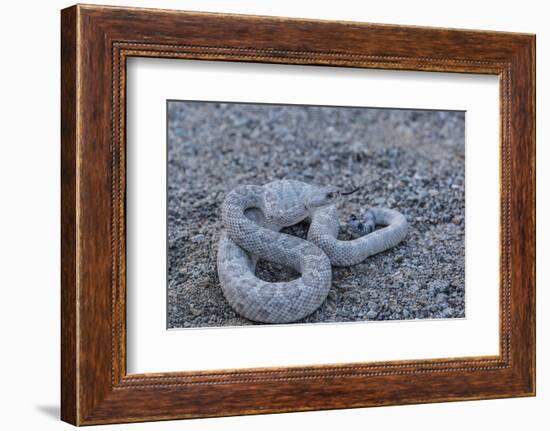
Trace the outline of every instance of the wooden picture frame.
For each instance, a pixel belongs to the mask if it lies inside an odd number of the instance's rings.
[[[76,425],[283,412],[526,396],[535,395],[535,35],[416,27],[158,10],[78,5],[63,10],[61,30],[62,216],[61,418]],[[501,218],[500,231],[500,354],[495,356],[236,370],[143,374],[126,374],[125,187],[125,64],[130,56],[334,66],[361,68],[472,73],[498,75],[500,79]]]

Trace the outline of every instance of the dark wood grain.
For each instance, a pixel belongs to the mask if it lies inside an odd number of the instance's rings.
[[[77,60],[76,43],[76,8],[67,9],[62,15],[61,26],[61,264],[61,311],[62,317],[61,338],[61,416],[63,420],[72,423],[78,422],[77,407],[78,403],[77,388],[77,343],[76,250],[76,103],[76,64]]]
[[[535,42],[534,35],[369,24],[91,6],[75,6],[62,11],[62,419],[77,425],[89,424],[356,407],[533,395],[535,390],[535,204],[534,82]],[[431,360],[275,368],[126,375],[125,323],[126,271],[125,250],[126,58],[136,56],[351,67],[493,74],[500,76],[501,134],[500,355],[493,357],[444,358]]]

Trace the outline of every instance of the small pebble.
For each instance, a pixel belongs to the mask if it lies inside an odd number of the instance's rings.
[[[203,242],[206,238],[207,237],[203,234],[197,234],[197,235],[192,236],[190,240],[194,243],[199,243]]]
[[[377,312],[374,310],[370,310],[366,315],[366,316],[369,320],[373,320],[374,319],[378,316],[378,312]]]

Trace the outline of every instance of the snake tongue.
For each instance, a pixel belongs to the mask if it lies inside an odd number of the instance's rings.
[[[349,192],[342,192],[341,195],[344,196],[350,195],[358,191],[362,187],[358,187],[353,190]]]

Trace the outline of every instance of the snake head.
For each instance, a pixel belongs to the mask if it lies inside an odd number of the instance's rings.
[[[309,210],[313,210],[319,208],[325,207],[334,204],[341,195],[340,189],[330,186],[328,187],[322,187],[318,188],[311,192],[306,202],[306,206]]]

